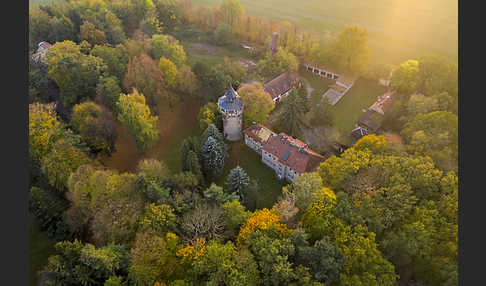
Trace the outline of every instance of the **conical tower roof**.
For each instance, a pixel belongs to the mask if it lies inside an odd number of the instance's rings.
[[[232,110],[239,111],[243,109],[243,104],[237,93],[234,89],[231,84],[229,88],[223,96],[218,99],[218,106],[223,110],[227,110],[225,111]]]

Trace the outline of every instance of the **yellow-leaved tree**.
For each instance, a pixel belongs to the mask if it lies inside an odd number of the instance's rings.
[[[265,208],[264,209],[255,211],[247,220],[240,230],[240,232],[237,238],[237,245],[240,246],[244,244],[244,240],[252,233],[256,231],[265,231],[271,228],[279,233],[283,236],[288,234],[292,231],[287,228],[285,224],[281,223],[280,218],[276,210],[269,210]]]
[[[117,105],[119,112],[118,118],[122,123],[126,129],[128,134],[131,136],[138,150],[143,152],[149,147],[153,145],[157,140],[160,134],[157,128],[157,124],[158,116],[151,116],[150,109],[146,103],[144,95],[139,93],[135,88],[131,94],[121,94],[118,100]]]

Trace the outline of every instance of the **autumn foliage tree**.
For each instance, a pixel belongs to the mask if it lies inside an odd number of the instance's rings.
[[[246,243],[245,240],[250,234],[256,231],[266,231],[271,228],[275,231],[281,235],[287,235],[290,231],[285,225],[280,222],[279,215],[273,210],[269,210],[265,208],[264,209],[255,211],[254,213],[250,215],[244,224],[241,228],[237,238],[237,244],[242,245]]]
[[[265,78],[270,79],[279,75],[283,73],[288,72],[292,73],[297,71],[299,63],[298,59],[296,58],[294,54],[282,48],[281,47],[273,56],[269,51],[264,58],[257,63],[257,69],[259,74]]]
[[[332,44],[333,55],[335,56],[335,60],[337,67],[341,70],[354,74],[361,72],[367,63],[369,58],[368,35],[367,31],[357,26],[349,26],[342,30]]]
[[[238,93],[242,100],[244,104],[245,108],[243,115],[244,122],[244,126],[250,126],[254,122],[263,123],[268,117],[270,113],[274,108],[274,104],[269,94],[267,94],[263,89],[263,85],[259,82],[255,82],[251,84],[244,85],[238,89]]]
[[[48,64],[48,75],[50,79],[54,80],[60,89],[61,96],[61,100],[64,106],[68,108],[77,103],[84,98],[94,98],[96,86],[101,75],[106,71],[107,67],[101,58],[81,53],[80,47],[71,41],[65,41],[54,44],[50,49],[46,56],[46,60]]]
[[[179,263],[176,254],[181,247],[179,237],[175,234],[170,232],[163,236],[144,232],[138,234],[134,246],[131,250],[131,263],[128,275],[129,280],[136,285],[152,285],[159,281],[164,282],[175,278],[180,272],[181,267]]]
[[[49,184],[62,192],[66,190],[68,180],[72,172],[74,172],[80,165],[92,163],[92,161],[87,155],[72,145],[64,139],[59,139],[53,144],[52,148],[46,156],[42,159],[41,164],[42,171],[47,177],[49,181]]]
[[[105,43],[106,43],[106,38],[105,34],[102,30],[96,29],[95,25],[94,25],[88,21],[85,21],[80,27],[80,37],[81,41],[85,40],[88,42],[92,45],[101,45]]]
[[[29,105],[29,154],[32,161],[39,162],[46,155],[56,140],[59,139],[62,133],[62,127],[61,123],[57,118],[55,110],[55,104],[46,104],[34,103]]]
[[[74,106],[71,119],[71,123],[75,130],[79,132],[83,140],[85,140],[92,150],[96,152],[102,151],[110,154],[114,151],[114,147],[117,136],[114,124],[114,119],[108,110],[92,102],[85,102]]]
[[[144,151],[155,143],[159,136],[159,132],[157,128],[157,123],[158,117],[151,115],[149,107],[146,104],[144,95],[139,93],[135,88],[131,94],[121,94],[117,103],[117,107],[119,111],[118,119],[123,124],[134,141],[135,145],[139,151]]]
[[[152,113],[157,114],[157,105],[164,99],[168,99],[168,94],[163,75],[152,58],[145,53],[130,59],[128,65],[128,69],[123,83],[126,90],[130,90],[134,88],[141,92],[146,97],[147,103],[150,107]]]
[[[158,64],[158,67],[162,74],[165,81],[168,85],[172,89],[176,87],[177,83],[178,71],[176,65],[174,64],[168,59],[164,57],[161,57]]]
[[[152,36],[150,43],[152,47],[151,54],[155,60],[159,60],[161,57],[165,57],[174,63],[178,68],[182,67],[186,60],[186,54],[183,48],[179,43],[177,39],[169,35],[156,34]]]
[[[199,126],[200,130],[206,130],[211,124],[215,125],[218,129],[222,129],[222,116],[218,106],[214,103],[212,102],[208,102],[208,103],[201,107],[201,108],[198,115]]]

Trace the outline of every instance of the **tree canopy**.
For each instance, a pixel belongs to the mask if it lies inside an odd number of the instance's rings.
[[[144,151],[155,143],[160,134],[157,128],[157,123],[158,117],[151,115],[149,107],[146,104],[144,95],[139,93],[135,88],[131,94],[121,94],[117,103],[117,107],[119,111],[118,119],[125,127],[132,138],[138,150]]]
[[[259,82],[253,82],[255,83],[245,85],[238,89],[238,93],[242,100],[244,104],[244,108],[243,119],[245,128],[253,124],[251,122],[263,123],[268,117],[270,113],[274,108],[274,104],[270,96],[263,89],[263,85]]]

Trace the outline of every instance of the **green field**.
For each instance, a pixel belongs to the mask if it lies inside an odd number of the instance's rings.
[[[458,46],[458,3],[454,0],[358,0],[343,0],[339,1],[319,0],[307,0],[302,2],[290,0],[240,0],[246,14],[256,15],[279,22],[285,20],[294,22],[308,29],[334,35],[348,25],[357,25],[367,29],[369,33],[369,44],[373,61],[396,64],[408,59],[431,53],[440,53],[457,60]],[[219,5],[223,0],[193,0],[195,4],[204,5]]]

